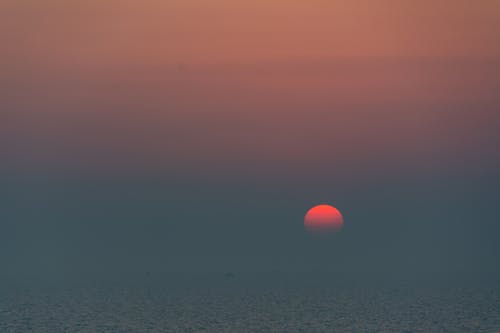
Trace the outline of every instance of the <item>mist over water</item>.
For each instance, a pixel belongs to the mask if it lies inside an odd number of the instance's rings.
[[[432,184],[414,182],[410,190],[385,182],[384,186],[370,185],[354,190],[342,183],[335,187],[335,203],[344,214],[345,226],[340,233],[328,236],[309,235],[303,228],[303,217],[308,208],[324,195],[301,185],[253,185],[248,183],[190,184],[161,181],[141,182],[37,181],[5,182],[9,194],[3,201],[2,247],[3,275],[13,278],[24,276],[66,279],[85,276],[125,278],[129,275],[139,277],[143,274],[189,273],[308,273],[316,272],[337,273],[343,277],[370,281],[372,276],[381,279],[396,280],[443,279],[449,281],[474,278],[490,280],[499,275],[495,262],[499,247],[495,241],[497,213],[493,204],[497,189],[467,186],[465,191],[460,191],[460,187],[443,192],[429,189]]]

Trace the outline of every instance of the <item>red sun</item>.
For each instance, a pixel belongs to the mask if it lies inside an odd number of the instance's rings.
[[[305,216],[304,221],[304,227],[310,232],[318,234],[330,233],[334,233],[340,231],[344,225],[343,218],[339,210],[332,206],[324,204],[321,205],[318,205],[310,209]]]

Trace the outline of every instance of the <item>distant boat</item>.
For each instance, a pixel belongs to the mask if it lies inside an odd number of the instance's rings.
[[[234,273],[230,272],[226,272],[224,275],[225,278],[234,279],[236,277]]]

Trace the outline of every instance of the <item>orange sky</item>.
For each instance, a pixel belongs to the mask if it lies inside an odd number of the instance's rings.
[[[70,164],[123,165],[123,161],[168,167],[176,164],[188,169],[203,165],[218,169],[220,165],[279,170],[292,163],[306,169],[308,164],[326,168],[341,165],[346,169],[380,161],[380,155],[413,163],[457,156],[463,147],[481,147],[480,154],[491,154],[496,141],[487,133],[498,119],[493,111],[499,103],[500,75],[500,1],[439,1],[370,0],[362,1],[291,1],[277,0],[239,1],[155,0],[137,1],[99,0],[77,1],[55,0],[3,0],[0,5],[0,67],[4,109],[13,111],[9,114],[10,131],[4,135],[28,152],[22,157],[28,165],[44,164],[64,166]]]
[[[164,1],[118,1],[114,0],[68,1],[59,0],[37,1],[18,1],[8,0],[1,3],[3,34],[13,52],[22,52],[25,57],[36,56],[39,62],[92,66],[168,65],[180,62],[194,64],[272,61],[287,59],[321,59],[335,57],[493,57],[500,56],[500,2],[491,0],[477,1],[448,0],[434,1],[383,0],[349,1],[285,1],[281,0],[227,1],[176,0]]]

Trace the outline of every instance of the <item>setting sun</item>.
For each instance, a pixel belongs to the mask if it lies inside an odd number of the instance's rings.
[[[304,221],[304,225],[306,229],[310,232],[315,233],[332,233],[337,232],[341,230],[344,224],[342,215],[339,210],[332,206],[326,204],[322,204],[314,207],[309,210],[305,216]]]

